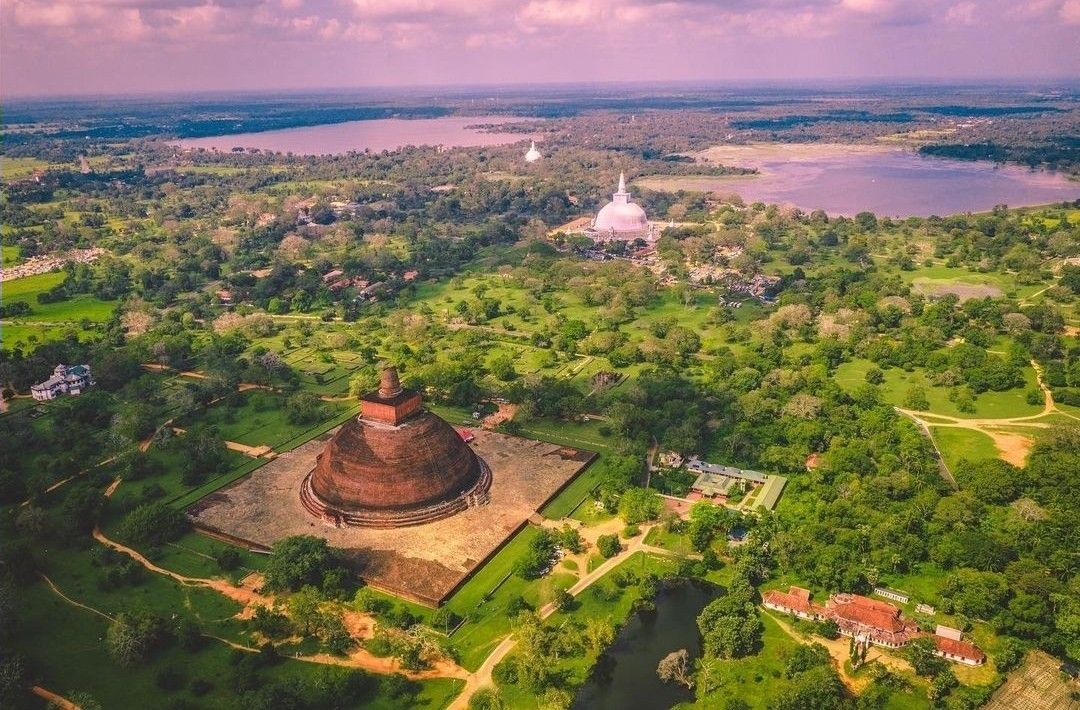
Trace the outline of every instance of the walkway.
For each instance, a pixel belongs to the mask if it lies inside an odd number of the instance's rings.
[[[511,635],[502,640],[487,658],[476,672],[468,675],[465,686],[462,691],[449,706],[447,710],[466,710],[472,696],[479,690],[493,685],[492,669],[509,654],[516,644],[516,639]],[[642,527],[641,534],[626,544],[622,551],[579,579],[568,591],[571,595],[575,597],[638,551],[645,551],[644,538],[654,525]],[[553,602],[541,607],[538,613],[541,619],[549,618],[557,610]],[[561,523],[565,521],[547,521],[551,523]],[[546,527],[559,527],[545,524]]]

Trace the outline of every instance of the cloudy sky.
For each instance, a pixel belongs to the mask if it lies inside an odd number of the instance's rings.
[[[1080,0],[184,0],[4,0],[0,5],[0,92],[6,95],[194,90],[215,90],[628,80],[714,80],[718,81],[897,78],[967,79],[1080,77]]]

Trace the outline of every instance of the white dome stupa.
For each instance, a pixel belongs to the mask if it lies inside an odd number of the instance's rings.
[[[593,229],[601,236],[608,236],[619,239],[632,239],[646,236],[649,231],[649,223],[645,212],[643,208],[630,200],[630,194],[626,189],[624,176],[621,172],[617,191],[612,196],[612,200],[599,211],[592,225]]]
[[[535,141],[531,141],[530,149],[526,152],[525,156],[525,160],[527,163],[531,163],[535,162],[543,157],[539,150],[536,148]]]

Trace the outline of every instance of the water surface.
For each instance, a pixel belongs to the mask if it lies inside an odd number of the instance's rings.
[[[254,148],[270,151],[312,155],[334,154],[368,150],[375,152],[398,149],[410,145],[439,145],[447,147],[501,145],[529,139],[535,135],[518,133],[488,132],[475,126],[483,124],[500,124],[521,120],[504,116],[450,116],[430,119],[377,119],[249,133],[179,140],[178,144],[185,148],[205,148],[229,152],[233,147]]]
[[[651,177],[638,182],[644,187],[714,191],[723,194],[737,193],[747,202],[790,204],[806,210],[822,209],[831,215],[851,216],[862,211],[898,217],[941,215],[991,210],[995,205],[1031,206],[1080,198],[1080,183],[1059,174],[985,162],[971,162],[924,156],[910,150],[839,146],[813,151],[810,146],[774,146],[764,150],[748,146],[743,154],[735,147],[709,155],[709,160],[758,168],[760,175],[741,177]]]
[[[656,612],[639,612],[630,618],[612,645],[601,657],[590,679],[580,690],[573,706],[575,710],[667,710],[677,704],[694,700],[694,693],[683,685],[662,683],[655,672],[660,660],[670,652],[685,649],[691,654],[691,661],[701,656],[701,640],[696,620],[701,611],[719,592],[718,588],[702,583],[688,581],[660,591],[656,599]]]

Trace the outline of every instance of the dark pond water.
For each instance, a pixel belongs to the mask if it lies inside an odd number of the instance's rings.
[[[482,124],[497,124],[518,120],[501,116],[478,116],[468,117],[453,116],[431,119],[383,119],[356,121],[335,124],[180,140],[181,147],[215,149],[226,152],[236,147],[314,155],[332,154],[368,150],[375,152],[393,150],[410,145],[439,145],[447,147],[501,145],[529,139],[529,134],[486,132],[473,127]]]
[[[592,677],[580,691],[573,705],[574,710],[667,710],[678,703],[694,700],[693,692],[681,685],[661,683],[656,672],[660,660],[670,652],[686,648],[694,659],[701,655],[700,636],[695,620],[701,611],[720,591],[715,587],[695,582],[684,582],[663,590],[657,595],[655,612],[641,612],[630,619],[594,669]]]

